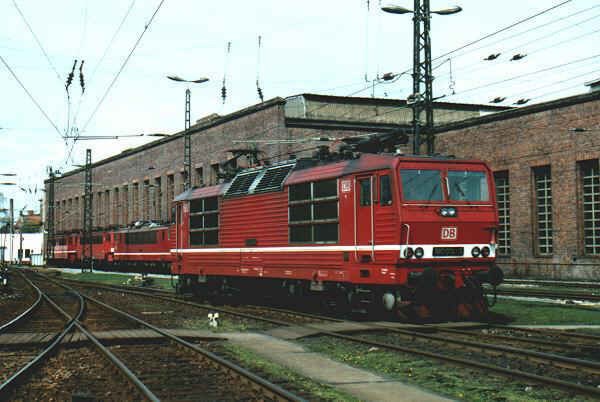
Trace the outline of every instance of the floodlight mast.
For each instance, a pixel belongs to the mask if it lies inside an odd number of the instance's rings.
[[[393,14],[402,14],[413,13],[413,92],[410,96],[413,115],[412,119],[413,135],[413,154],[420,155],[422,123],[420,118],[421,112],[425,110],[426,118],[424,129],[426,135],[427,153],[431,154],[435,153],[433,127],[433,104],[431,43],[430,36],[430,26],[431,14],[448,15],[460,12],[463,8],[456,6],[439,10],[430,11],[430,0],[414,0],[414,9],[410,10],[404,7],[394,5],[382,7],[382,11]],[[421,91],[424,86],[424,93]]]

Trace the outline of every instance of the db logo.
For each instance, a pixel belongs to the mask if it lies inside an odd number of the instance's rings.
[[[441,239],[444,240],[456,240],[457,238],[457,228],[455,227],[442,227],[441,232]]]

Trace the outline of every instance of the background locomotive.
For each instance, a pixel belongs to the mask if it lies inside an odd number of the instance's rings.
[[[161,225],[152,221],[144,222],[139,221],[129,227],[112,231],[94,232],[91,237],[93,269],[127,272],[169,274],[172,257],[170,251],[174,244],[171,240],[174,229],[173,225]],[[81,233],[66,234],[55,239],[54,258],[50,260],[48,264],[69,267],[78,267],[82,264],[83,248],[83,238]]]

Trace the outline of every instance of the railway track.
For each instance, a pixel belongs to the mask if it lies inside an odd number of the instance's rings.
[[[55,360],[48,358],[71,329],[76,329],[81,338],[87,338],[82,354],[102,354],[106,364],[113,367],[104,368],[105,375],[117,368],[126,384],[121,384],[116,388],[117,392],[108,396],[104,394],[100,399],[113,400],[131,399],[150,400],[207,400],[281,400],[292,401],[303,400],[297,396],[238,366],[223,359],[204,348],[186,341],[106,303],[76,292],[65,285],[61,285],[68,294],[77,295],[79,309],[60,299],[60,292],[54,292],[53,298],[32,283],[46,302],[64,317],[65,325],[61,334],[52,344],[52,349],[35,357],[38,366],[46,365],[33,374],[33,367],[26,372],[21,370],[0,385],[0,398],[14,396],[18,399],[33,400],[55,398],[62,399],[60,393],[50,391],[34,380],[26,383],[27,378],[47,380],[43,375],[52,372],[63,372],[69,368],[58,367],[48,370],[48,365],[66,363],[60,352]],[[148,344],[140,341],[132,344],[105,346],[94,336],[92,332],[116,328],[142,328],[153,330],[159,337],[158,343]],[[133,385],[137,392],[123,394],[118,390],[129,390]],[[29,329],[30,323],[24,321],[21,326]],[[72,316],[66,311],[77,312]],[[86,359],[92,363],[98,359]],[[104,378],[105,382],[112,380]]]
[[[517,285],[530,285],[543,286],[562,287],[575,288],[596,289],[600,289],[600,282],[570,281],[546,280],[522,279],[511,279],[505,278],[503,282],[504,284]]]
[[[569,292],[563,291],[563,292],[528,289],[514,289],[500,288],[496,290],[498,295],[523,297],[532,298],[541,298],[567,300],[578,300],[585,301],[600,302],[600,294],[596,294],[577,292]]]
[[[571,345],[578,349],[583,353],[593,352],[597,357],[599,352],[598,339],[592,335],[567,333],[559,331],[531,331],[502,326],[484,326],[488,333],[477,334],[430,325],[424,326],[419,330],[391,328],[386,324],[371,324],[377,335],[365,332],[356,334],[319,330],[319,335],[331,337],[341,340],[429,358],[461,366],[473,368],[513,378],[522,381],[542,384],[585,395],[600,397],[600,362],[567,356],[546,351],[563,352],[568,351]],[[236,312],[234,308],[216,308],[221,311],[230,314],[241,314],[246,317],[279,325],[296,325],[300,323],[306,326],[327,321],[338,322],[343,320],[318,315],[267,307],[252,306],[242,308]],[[206,305],[198,304],[169,296],[158,295],[151,291],[153,298],[159,297],[173,302],[206,309]],[[285,316],[304,318],[285,321]],[[539,339],[531,339],[532,333],[536,333]],[[529,333],[525,336],[517,336],[516,333]],[[140,295],[144,292],[126,290]],[[274,313],[280,314],[278,319],[273,318]],[[119,291],[116,287],[111,291]]]

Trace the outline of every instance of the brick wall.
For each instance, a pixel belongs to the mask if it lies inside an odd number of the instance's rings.
[[[519,275],[569,278],[600,279],[600,256],[585,255],[582,245],[583,232],[580,213],[581,206],[578,197],[578,162],[600,158],[600,131],[593,131],[576,133],[568,130],[573,127],[600,128],[600,96],[585,95],[551,103],[545,111],[543,107],[532,107],[477,119],[440,132],[436,135],[436,152],[454,155],[461,158],[473,158],[485,160],[494,171],[508,170],[509,175],[510,197],[511,255],[498,259],[502,267]],[[550,165],[552,178],[552,202],[553,252],[551,256],[543,257],[536,255],[534,244],[536,225],[532,167]],[[533,113],[521,114],[532,109]]]

